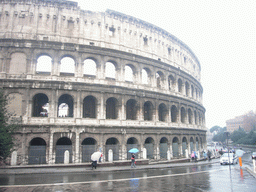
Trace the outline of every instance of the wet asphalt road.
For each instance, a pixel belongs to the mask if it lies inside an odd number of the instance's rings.
[[[241,170],[239,165],[224,165],[222,166],[218,163],[203,165],[195,163],[193,165],[186,167],[181,167],[141,170],[136,169],[114,172],[95,172],[55,174],[37,174],[15,175],[0,176],[0,191],[71,191],[148,191],[223,191],[228,192],[239,191],[254,192],[256,188],[256,179],[243,168]],[[251,160],[249,154],[245,154],[243,157],[243,165],[245,166],[249,165]]]

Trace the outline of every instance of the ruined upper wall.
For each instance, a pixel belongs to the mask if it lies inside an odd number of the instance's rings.
[[[0,0],[0,39],[24,39],[42,41],[48,41],[88,45],[118,50],[150,58],[164,62],[181,69],[194,77],[200,82],[200,73],[201,69],[199,61],[190,48],[177,38],[164,30],[151,24],[138,19],[115,11],[109,10],[103,13],[87,11],[81,10],[76,2],[61,0]]]

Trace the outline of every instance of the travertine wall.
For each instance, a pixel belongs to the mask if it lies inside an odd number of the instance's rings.
[[[154,149],[154,159],[160,159],[159,147],[163,141],[167,142],[169,153],[178,153],[178,157],[184,156],[183,143],[186,142],[186,148],[190,150],[198,145],[197,152],[206,147],[205,109],[202,103],[203,89],[200,82],[200,63],[190,48],[177,38],[162,29],[133,17],[109,10],[104,13],[97,13],[81,10],[75,2],[56,0],[52,1],[38,0],[0,0],[0,85],[10,97],[16,99],[8,101],[10,112],[15,111],[16,117],[21,117],[22,127],[15,136],[17,140],[18,163],[25,164],[29,163],[30,153],[35,138],[45,141],[46,151],[46,163],[56,163],[56,145],[60,139],[65,138],[72,143],[72,162],[77,163],[82,162],[82,142],[88,138],[94,138],[96,149],[101,149],[106,154],[109,139],[114,138],[110,143],[114,141],[118,143],[120,160],[127,159],[128,139],[132,138],[141,150],[145,148],[148,137]],[[70,95],[73,111],[72,116],[63,118],[58,116],[59,99],[64,95]],[[95,109],[96,113],[95,118],[87,118],[83,116],[83,101],[88,96],[93,97],[96,102]],[[38,95],[44,96],[49,104],[48,116],[35,116],[33,110],[37,104]],[[51,70],[46,73],[40,73],[36,70],[38,57],[46,55],[52,59]],[[106,119],[107,99],[112,98],[116,99],[117,119]],[[61,60],[66,57],[72,58],[74,62],[74,72],[69,74],[61,73]],[[93,59],[96,64],[96,76],[89,76],[84,74],[86,59]],[[136,119],[127,119],[126,114],[129,100],[136,102]],[[112,62],[115,67],[115,78],[106,78],[106,62]],[[151,121],[145,120],[144,104],[149,101],[152,105],[152,117]],[[131,66],[133,70],[133,82],[125,81],[125,66]],[[142,69],[147,69],[149,73],[149,84],[142,83]],[[161,81],[159,86],[156,73],[161,75]],[[161,111],[159,106],[164,106],[166,111]],[[178,109],[174,115],[172,108]],[[160,112],[165,118],[160,120]],[[171,118],[176,117],[175,121]]]
[[[201,69],[199,61],[190,48],[180,40],[164,30],[142,20],[113,11],[109,10],[104,13],[101,13],[81,10],[75,2],[57,1],[43,1],[29,0],[25,1],[13,0],[2,0],[0,6],[1,13],[0,20],[1,24],[0,29],[0,37],[7,39],[13,38],[18,39],[27,39],[39,41],[45,41],[78,44],[75,48],[79,51],[78,45],[91,45],[104,48],[108,48],[126,52],[161,61],[170,65],[177,67],[191,75],[200,82],[200,75]],[[30,42],[24,46],[31,47]]]

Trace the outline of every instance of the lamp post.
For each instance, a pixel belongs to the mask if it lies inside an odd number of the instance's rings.
[[[228,141],[228,137],[230,133],[227,131],[223,132],[226,134],[226,141],[228,153],[228,156],[229,166],[230,164],[229,152]]]

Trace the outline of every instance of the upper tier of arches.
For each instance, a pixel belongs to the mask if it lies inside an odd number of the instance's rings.
[[[6,73],[6,78],[23,77],[25,73],[30,76],[30,79],[50,80],[54,80],[69,81],[77,81],[95,83],[95,82],[120,86],[124,86],[128,88],[139,89],[143,89],[151,91],[155,91],[160,93],[175,94],[202,103],[202,87],[200,83],[192,77],[176,68],[167,68],[157,62],[147,61],[147,60],[140,62],[132,60],[94,54],[78,54],[75,52],[59,52],[60,54],[53,54],[52,51],[45,51],[37,50],[35,53],[29,56],[24,52],[15,52],[15,51],[8,56],[2,59],[0,64],[2,74]]]
[[[71,2],[64,4],[58,1],[28,1],[23,0],[19,1],[8,1],[0,2],[0,6],[1,12],[0,17],[1,21],[0,30],[0,39],[15,39],[36,41],[53,42],[57,48],[61,43],[65,43],[110,49],[133,54],[163,62],[171,66],[178,68],[192,76],[199,81],[201,77],[201,67],[197,58],[190,48],[184,43],[173,35],[158,27],[133,17],[109,10],[103,13],[99,13],[81,10],[76,4]],[[29,47],[29,43],[24,46]],[[74,49],[71,45],[70,50]]]

